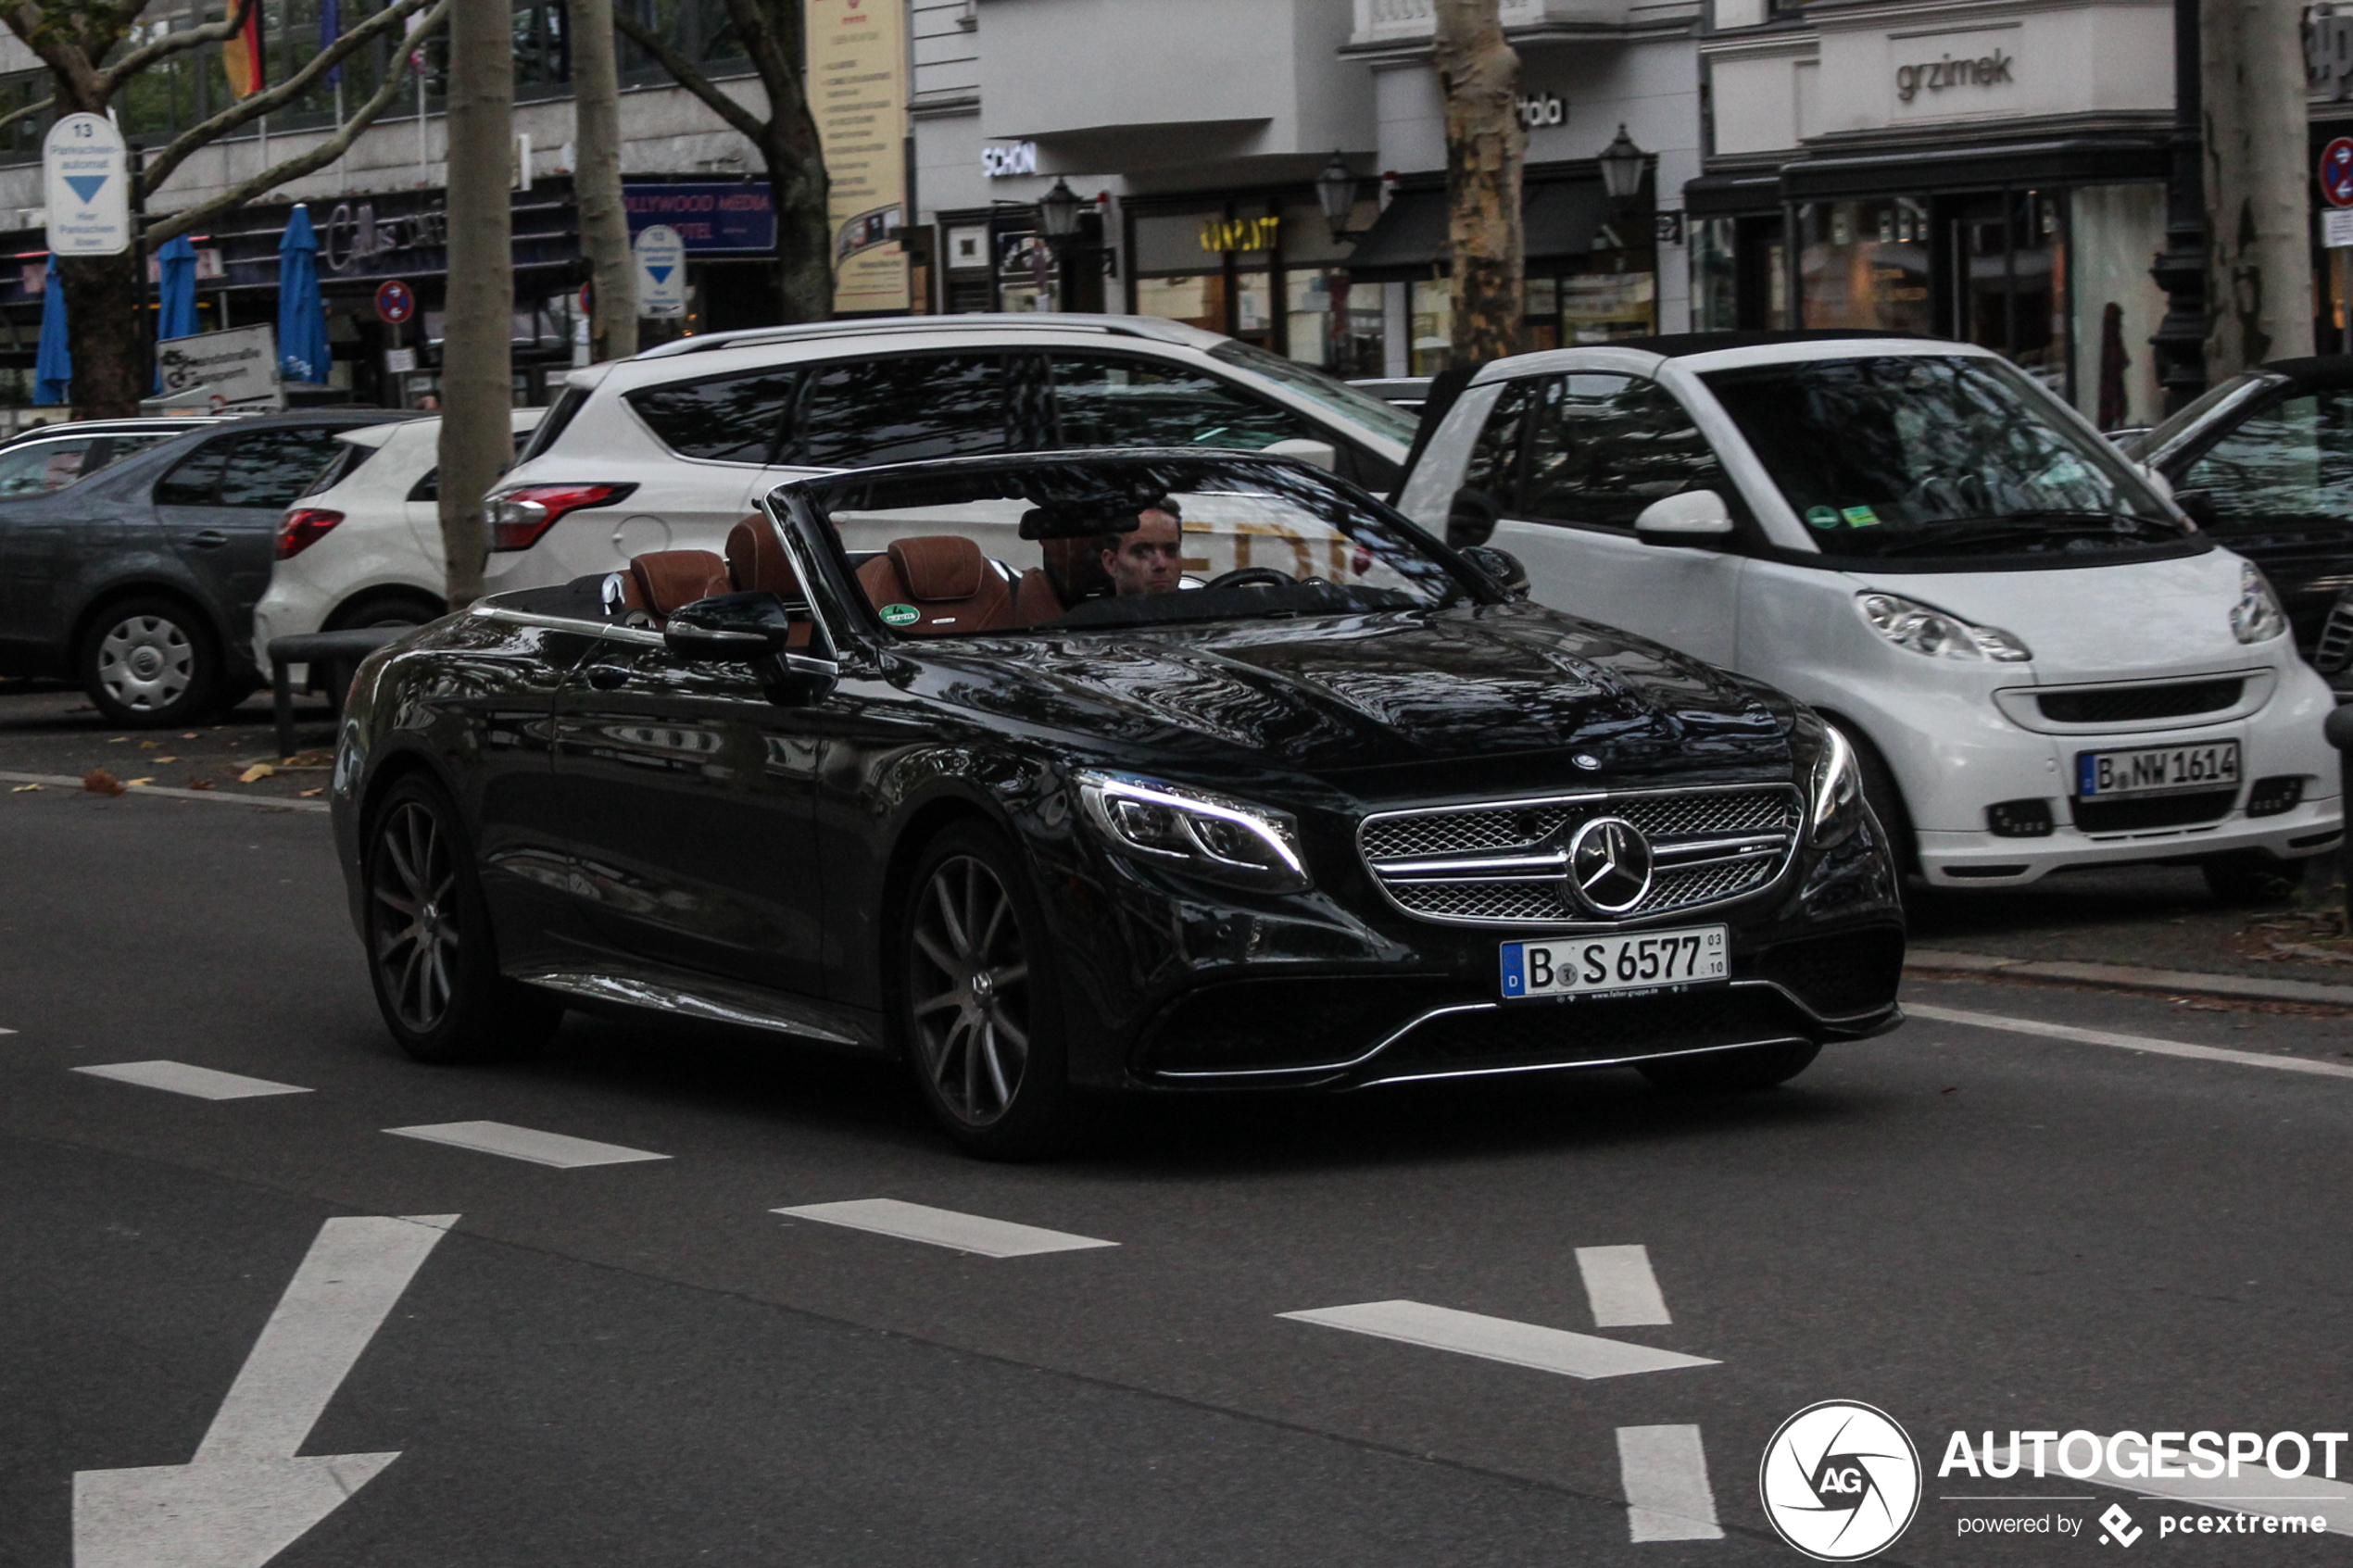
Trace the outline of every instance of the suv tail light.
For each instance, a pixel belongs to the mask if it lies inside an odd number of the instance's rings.
[[[298,555],[344,521],[345,514],[332,509],[303,508],[290,510],[283,519],[278,531],[276,559],[284,560]]]
[[[528,549],[557,521],[568,512],[616,504],[635,491],[635,483],[530,484],[487,497],[484,503],[492,551]]]

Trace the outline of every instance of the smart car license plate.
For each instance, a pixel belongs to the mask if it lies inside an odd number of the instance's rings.
[[[2229,740],[2207,744],[2076,754],[2077,794],[2080,798],[2108,797],[2221,788],[2236,785],[2241,780],[2240,742]]]
[[[1658,987],[1676,987],[1729,978],[1727,927],[1721,924],[1634,935],[1506,942],[1501,945],[1501,988],[1503,999],[1583,995]]]

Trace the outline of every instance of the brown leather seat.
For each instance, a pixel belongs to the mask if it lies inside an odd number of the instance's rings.
[[[725,558],[729,577],[736,592],[771,592],[790,605],[805,602],[807,596],[767,517],[756,514],[736,524],[725,544]],[[795,621],[787,634],[788,646],[802,647],[811,644],[812,624],[803,620]]]
[[[1109,590],[1112,582],[1101,563],[1104,539],[1092,535],[1081,538],[1050,538],[1039,542],[1043,566],[1025,571],[1015,587],[1015,608],[1021,624],[1035,626],[1059,618],[1082,598]]]
[[[1012,589],[973,540],[960,535],[913,537],[893,541],[885,554],[864,563],[858,571],[859,582],[878,611],[894,605],[908,605],[919,612],[916,621],[890,628],[904,634],[925,635],[1004,630],[1017,624]]]
[[[647,610],[659,621],[676,609],[699,599],[734,591],[725,562],[718,554],[702,550],[669,550],[642,554],[632,558],[629,574]]]

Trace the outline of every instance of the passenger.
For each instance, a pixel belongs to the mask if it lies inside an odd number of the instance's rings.
[[[1101,553],[1101,563],[1118,597],[1175,593],[1181,585],[1181,513],[1174,498],[1164,498],[1140,510],[1138,528],[1127,533],[1111,535]]]

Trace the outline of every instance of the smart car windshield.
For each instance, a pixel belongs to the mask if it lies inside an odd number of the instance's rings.
[[[967,459],[872,471],[786,486],[778,498],[803,497],[821,545],[839,551],[843,571],[886,629],[896,636],[1010,635],[1192,621],[1299,618],[1425,608],[1492,592],[1445,561],[1396,514],[1306,466],[1284,461],[1155,454],[1128,458]]]
[[[2095,435],[2069,426],[2007,363],[1977,357],[1894,355],[1762,365],[1708,372],[1702,376],[1824,553],[1838,556],[1969,556],[2095,552],[2182,543],[2189,534],[2123,458]]]

